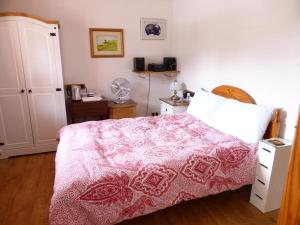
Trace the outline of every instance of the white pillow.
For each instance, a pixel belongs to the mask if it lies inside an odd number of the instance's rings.
[[[263,138],[263,136],[272,117],[274,110],[270,108],[257,105],[244,103],[230,99],[226,99],[217,109],[214,115],[213,122],[213,127],[223,132],[237,137],[246,142],[255,143]]]
[[[186,112],[194,116],[210,126],[212,126],[213,122],[212,120],[217,108],[218,108],[221,103],[222,102],[226,100],[225,98],[206,91],[201,90],[196,92],[189,105]]]

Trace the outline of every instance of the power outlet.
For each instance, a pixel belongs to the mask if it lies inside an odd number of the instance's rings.
[[[152,112],[151,115],[154,116],[158,116],[160,114],[157,112]]]

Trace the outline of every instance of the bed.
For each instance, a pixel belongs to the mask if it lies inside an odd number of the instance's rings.
[[[235,137],[217,130],[187,113],[178,114],[124,119],[87,122],[64,127],[60,132],[60,140],[56,157],[56,169],[54,191],[50,208],[50,225],[64,225],[68,224],[77,225],[106,225],[115,224],[124,220],[147,214],[188,200],[219,193],[224,191],[237,189],[254,181],[256,160],[256,144],[247,143]],[[254,103],[253,99],[243,90],[228,86],[220,86],[212,91],[216,94],[250,103]],[[278,127],[278,111],[270,124],[266,134],[270,137],[277,135]]]

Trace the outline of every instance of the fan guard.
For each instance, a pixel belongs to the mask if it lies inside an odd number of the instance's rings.
[[[116,96],[116,100],[115,98],[114,102],[120,104],[127,102],[128,98],[129,95],[131,90],[129,81],[127,79],[123,78],[118,78],[114,80],[111,85],[111,89],[112,93]]]

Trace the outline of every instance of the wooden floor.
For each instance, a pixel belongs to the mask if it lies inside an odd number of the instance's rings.
[[[48,225],[48,212],[52,191],[55,171],[55,167],[54,163],[55,153],[42,154],[27,156],[15,157],[8,159],[0,160],[0,225]],[[245,187],[237,191],[231,192],[226,192],[221,194],[187,202],[172,207],[155,213],[124,222],[118,225],[276,225],[278,210],[264,215],[248,202],[250,190],[250,187]]]

